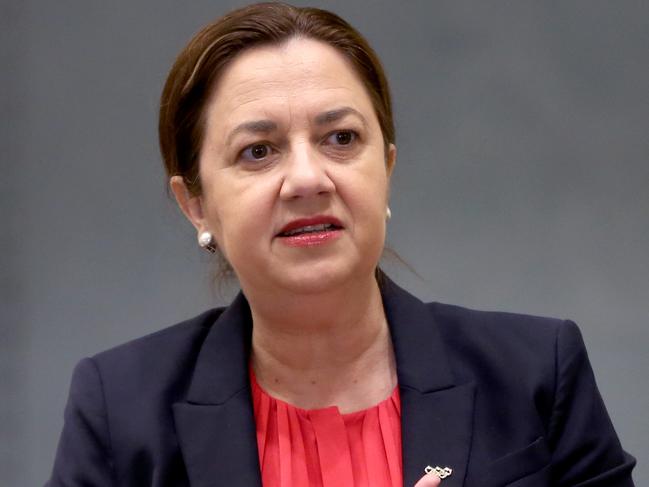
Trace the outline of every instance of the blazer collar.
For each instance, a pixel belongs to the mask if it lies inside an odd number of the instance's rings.
[[[383,304],[390,328],[396,360],[402,408],[402,448],[404,487],[411,487],[424,475],[426,466],[450,467],[454,472],[442,483],[446,487],[458,487],[464,484],[472,437],[474,396],[474,384],[458,384],[450,366],[443,337],[432,308],[387,279],[383,286]]]
[[[261,487],[261,482],[252,399],[248,379],[248,362],[252,325],[249,306],[244,296],[240,293],[230,306],[225,310],[211,327],[198,355],[186,402],[179,402],[173,405],[174,419],[180,447],[190,482],[191,487],[214,487],[222,485],[233,487]]]
[[[381,288],[384,309],[390,329],[397,365],[398,379],[400,386],[412,388],[424,393],[447,388],[453,386],[455,382],[449,364],[440,332],[431,313],[426,305],[421,301],[401,288],[385,276]]]
[[[251,312],[247,301],[243,294],[239,293],[233,302],[223,312],[212,326],[203,344],[198,356],[187,398],[189,403],[202,404],[222,404],[235,395],[249,386],[248,367],[251,346],[252,324]]]
[[[174,415],[180,445],[192,487],[226,485],[237,487],[261,486],[253,411],[248,375],[252,322],[249,306],[241,292],[212,326],[199,353],[186,401],[174,404]],[[473,386],[456,384],[444,347],[443,339],[430,308],[385,277],[381,290],[385,312],[390,328],[396,359],[402,406],[402,423],[404,486],[411,487],[422,476],[427,465],[454,468],[453,474],[444,481],[445,487],[462,486],[470,446],[473,400]]]

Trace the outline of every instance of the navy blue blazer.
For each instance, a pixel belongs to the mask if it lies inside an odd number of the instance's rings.
[[[631,471],[636,461],[622,449],[599,394],[579,330],[573,322],[514,314],[476,311],[438,303],[425,304],[387,280],[381,289],[395,353],[402,408],[404,487],[412,487],[428,465],[453,468],[453,474],[442,482],[444,487],[549,486],[632,487]],[[240,294],[229,307],[211,310],[195,318],[81,361],[74,371],[64,424],[49,487],[111,486],[257,487],[261,482],[248,372],[252,322],[248,302]]]

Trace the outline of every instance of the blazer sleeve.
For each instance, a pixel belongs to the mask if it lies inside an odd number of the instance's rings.
[[[107,418],[101,376],[95,363],[90,357],[80,361],[74,370],[67,404],[64,415],[64,426],[59,442],[51,478],[45,485],[49,487],[79,487],[83,486],[104,487],[113,486],[113,467],[109,428]]]
[[[596,385],[593,373],[581,334],[575,322],[567,321],[564,326],[558,327],[556,346],[556,386],[554,407],[550,421],[548,436],[552,452],[553,476],[557,486],[622,487],[633,486],[631,471],[635,464],[635,459],[623,451]]]

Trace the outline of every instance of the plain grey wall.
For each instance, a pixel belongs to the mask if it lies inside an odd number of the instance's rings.
[[[638,485],[649,485],[649,434],[647,376],[649,372],[649,61],[649,2],[628,1],[534,2],[381,1],[359,2],[321,1],[317,5],[341,13],[367,36],[382,57],[392,83],[398,130],[398,164],[393,182],[389,243],[424,279],[388,262],[396,279],[420,297],[480,308],[509,310],[573,318],[581,325],[603,396],[625,447],[641,461],[635,475]],[[196,249],[194,232],[166,197],[156,137],[157,100],[165,75],[178,51],[201,25],[241,2],[101,1],[25,1],[1,5],[2,93],[2,222],[2,323],[0,347],[0,485],[29,486],[42,484],[50,472],[72,368],[83,357],[152,331],[225,301],[211,286],[209,258]]]

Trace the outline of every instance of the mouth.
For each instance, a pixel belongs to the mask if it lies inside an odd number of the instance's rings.
[[[343,229],[342,225],[338,219],[331,217],[324,216],[320,217],[306,218],[295,220],[284,226],[277,236],[281,238],[285,238],[298,237],[302,235],[308,235],[321,234],[331,232],[335,232]]]
[[[337,230],[340,230],[342,227],[333,224],[327,223],[329,224],[323,224],[309,225],[303,226],[287,231],[282,232],[278,235],[281,237],[289,237],[297,235]]]

